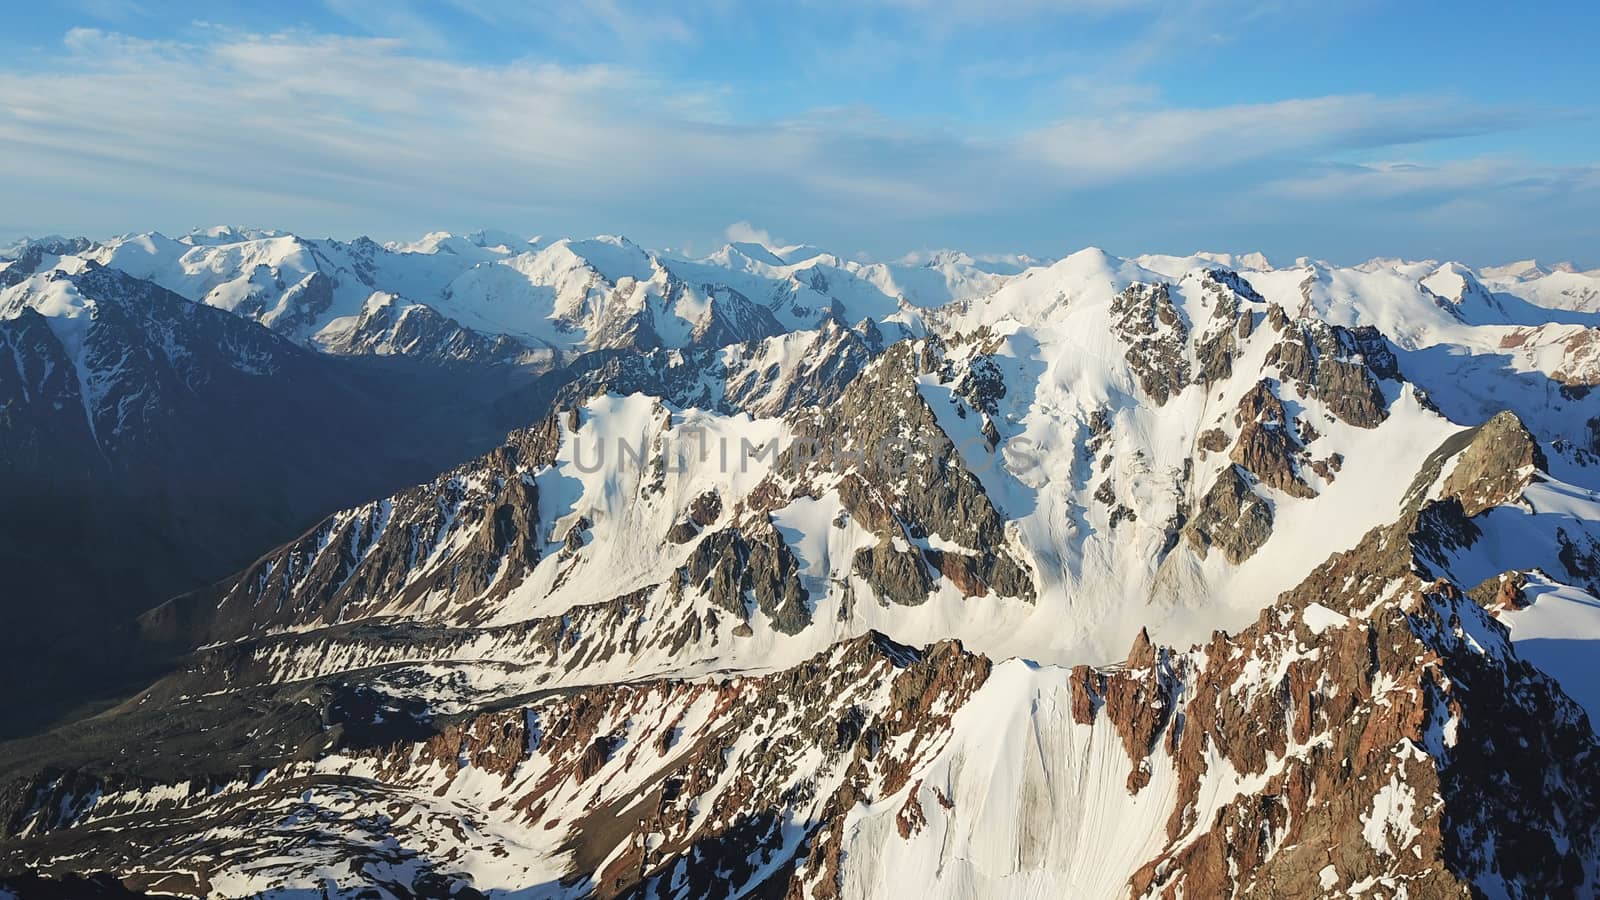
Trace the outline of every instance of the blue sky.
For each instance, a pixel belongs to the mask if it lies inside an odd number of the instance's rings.
[[[168,230],[225,222],[339,236],[412,237],[428,230],[491,227],[531,234],[624,233],[645,244],[708,252],[732,233],[884,257],[937,247],[1055,256],[1092,243],[1117,253],[1261,250],[1282,261],[1306,254],[1348,263],[1376,255],[1458,258],[1479,265],[1532,256],[1600,267],[1600,60],[1588,44],[1600,29],[1596,3],[1546,3],[1525,11],[1489,3],[1075,0],[855,0],[632,2],[628,0],[369,0],[168,6],[148,0],[88,0],[12,8],[0,48],[0,235]]]

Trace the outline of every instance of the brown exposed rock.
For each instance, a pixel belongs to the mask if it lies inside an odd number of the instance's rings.
[[[1195,374],[1195,383],[1205,386],[1227,380],[1233,373],[1233,361],[1237,348],[1236,331],[1232,328],[1224,328],[1200,341],[1194,350],[1199,366]]]
[[[1529,603],[1525,590],[1528,580],[1524,573],[1512,571],[1487,579],[1468,592],[1469,596],[1481,606],[1493,613],[1518,610],[1526,607]]]
[[[1263,482],[1296,497],[1311,497],[1317,494],[1299,475],[1295,456],[1301,447],[1291,431],[1290,421],[1270,382],[1263,379],[1242,398],[1235,416],[1240,432],[1230,455],[1231,460]]]
[[[1311,460],[1310,467],[1315,473],[1326,482],[1333,482],[1343,463],[1342,454],[1335,453],[1324,459]]]
[[[1089,725],[1093,723],[1095,715],[1104,702],[1106,677],[1103,673],[1087,665],[1080,665],[1073,668],[1071,674],[1072,713],[1074,721],[1081,725]]]
[[[1211,452],[1220,452],[1228,447],[1228,436],[1221,428],[1211,428],[1201,433],[1198,438],[1197,443],[1201,449]]]
[[[1212,302],[1212,322],[1207,326],[1206,334],[1197,341],[1195,352],[1198,368],[1194,379],[1197,384],[1210,385],[1231,377],[1235,358],[1241,344],[1253,333],[1253,312],[1243,304],[1265,302],[1244,279],[1227,270],[1212,270],[1203,274],[1201,282]]]
[[[1203,559],[1212,547],[1220,549],[1231,564],[1238,565],[1250,557],[1271,535],[1273,520],[1271,504],[1254,492],[1245,473],[1236,465],[1231,465],[1220,472],[1183,529],[1183,536]]]
[[[622,737],[615,735],[606,735],[595,739],[578,759],[573,771],[573,776],[577,782],[582,783],[590,779],[602,768],[622,742]]]
[[[1369,326],[1350,329],[1316,320],[1302,320],[1295,323],[1285,321],[1282,339],[1268,351],[1266,364],[1278,367],[1284,382],[1295,384],[1306,395],[1320,400],[1335,416],[1348,423],[1364,428],[1376,427],[1388,417],[1387,405],[1378,380],[1399,378],[1396,360],[1381,334]]]
[[[1004,397],[1007,391],[1004,376],[999,366],[990,354],[980,354],[969,360],[953,387],[953,392],[975,408],[990,416],[997,415],[998,401]]]
[[[1537,480],[1548,463],[1537,441],[1510,410],[1500,412],[1475,430],[1470,442],[1461,453],[1441,488],[1443,496],[1460,496],[1466,516],[1473,516],[1488,508],[1515,501],[1530,482]]]
[[[1282,307],[1277,304],[1272,304],[1268,306],[1267,319],[1268,323],[1275,332],[1282,333],[1285,329],[1289,327],[1290,321],[1288,316]]]
[[[563,540],[565,550],[574,553],[581,549],[586,543],[588,533],[593,525],[587,517],[579,517],[568,530]]]
[[[1091,684],[1086,671],[1081,679],[1076,669],[1073,674],[1073,714],[1076,721],[1092,720],[1100,706],[1116,730],[1133,765],[1127,784],[1129,793],[1136,793],[1148,784],[1151,775],[1147,757],[1155,748],[1158,737],[1168,724],[1175,709],[1179,681],[1169,662],[1168,650],[1154,647],[1146,631],[1141,630],[1124,666],[1103,674],[1098,684]]]
[[[668,529],[667,540],[675,544],[684,544],[694,539],[700,533],[700,529],[691,519],[679,519]]]
[[[981,597],[987,595],[988,587],[981,577],[979,570],[981,559],[975,555],[931,549],[923,552],[931,566],[954,585],[965,597]]]
[[[920,781],[909,793],[896,818],[897,831],[902,839],[908,839],[921,830],[925,824],[926,818],[917,795]]]
[[[720,517],[723,506],[720,494],[714,490],[708,490],[697,496],[691,504],[688,518],[696,525],[703,528],[712,524]]]

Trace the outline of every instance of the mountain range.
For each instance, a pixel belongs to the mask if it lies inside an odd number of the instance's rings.
[[[1272,264],[1259,254],[1119,257],[1091,248],[1050,260],[940,252],[875,264],[804,246],[729,245],[704,258],[644,249],[621,237],[550,240],[483,232],[388,245],[218,227],[187,235],[24,241],[0,253],[0,487],[10,683],[51,683],[0,708],[0,892],[47,895],[667,897],[1042,896],[1586,896],[1600,891],[1600,681],[1589,664],[1600,623],[1600,273],[1527,262],[1488,269],[1437,261]]]

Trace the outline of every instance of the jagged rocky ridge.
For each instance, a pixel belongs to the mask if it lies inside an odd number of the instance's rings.
[[[843,642],[785,672],[539,692],[501,709],[424,721],[341,678],[268,686],[233,668],[225,695],[192,693],[217,675],[202,665],[143,698],[192,723],[137,766],[185,775],[175,781],[80,769],[44,771],[9,794],[10,827],[20,853],[95,861],[143,890],[246,893],[339,865],[355,882],[394,892],[483,890],[485,872],[548,895],[741,896],[753,890],[819,898],[903,891],[906,866],[944,859],[929,886],[976,893],[1003,890],[1013,872],[1040,886],[1102,895],[1346,896],[1373,890],[1415,896],[1580,894],[1593,889],[1600,802],[1595,736],[1585,711],[1517,653],[1504,625],[1444,574],[1451,549],[1470,546],[1479,530],[1449,487],[1457,475],[1506,456],[1505,418],[1476,433],[1445,478],[1422,473],[1431,498],[1319,568],[1242,630],[1186,649],[1158,646],[1142,631],[1120,665],[1041,669],[1015,660],[998,663],[950,642],[913,650],[875,634]],[[254,707],[311,707],[291,718],[277,714],[267,735],[230,734],[222,719],[241,696]],[[1505,484],[1501,502],[1517,502],[1527,482]],[[160,839],[174,827],[190,834],[181,846]],[[277,753],[262,753],[260,738],[277,738]],[[135,729],[160,727],[132,711]],[[383,711],[403,721],[384,734]],[[1108,834],[1098,816],[1122,825]]]
[[[1591,399],[1578,384],[1485,351],[1532,313],[1488,288],[1449,298],[1442,277],[1413,278],[1405,306],[1398,269],[1379,270],[1355,292],[1343,270],[1229,272],[1210,261],[1117,260],[1089,252],[1019,276],[986,297],[899,320],[818,326],[736,344],[601,351],[572,366],[550,413],[490,454],[410,490],[336,514],[216,587],[177,599],[140,620],[144,639],[185,654],[182,667],[107,715],[3,748],[5,838],[21,865],[53,878],[89,865],[141,890],[230,896],[269,891],[640,896],[1082,895],[1580,895],[1595,890],[1594,688],[1553,636],[1592,640],[1599,565]]]

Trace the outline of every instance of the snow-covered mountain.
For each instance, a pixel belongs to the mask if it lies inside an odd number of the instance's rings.
[[[577,352],[602,348],[714,347],[817,326],[827,317],[851,321],[892,318],[903,306],[925,307],[988,293],[1022,267],[1015,259],[980,261],[949,250],[924,260],[865,264],[809,247],[767,248],[753,244],[730,244],[704,259],[685,259],[645,250],[621,236],[547,241],[481,232],[464,237],[435,232],[416,242],[379,245],[370,240],[315,240],[285,233],[219,227],[197,231],[175,240],[154,232],[101,241],[55,239],[20,243],[6,251],[18,273],[79,268],[90,261],[148,280],[191,300],[235,313],[308,346],[337,353],[440,354],[449,359],[510,359],[511,349]]]
[[[88,276],[158,284],[292,349],[501,365],[540,348],[556,374],[502,447],[408,489],[338,511],[222,582],[173,599],[137,620],[139,639],[182,663],[113,711],[0,747],[0,815],[9,856],[39,880],[94,869],[137,889],[186,895],[709,896],[1584,896],[1600,890],[1600,683],[1585,664],[1600,633],[1600,315],[1577,287],[1600,277],[1528,266],[1480,271],[1455,263],[1376,260],[1356,267],[1219,254],[1119,258],[1091,248],[1043,265],[942,253],[882,265],[810,249],[737,244],[692,261],[606,238],[583,241],[433,235],[404,247],[219,230],[164,244],[153,237],[39,246],[0,271],[10,327],[62,333],[99,287]]]
[[[80,691],[103,691],[127,660],[110,633],[130,616],[174,594],[221,577],[333,509],[389,492],[495,445],[508,428],[545,408],[526,393],[541,391],[539,366],[472,365],[472,358],[524,358],[526,349],[461,334],[439,342],[423,308],[407,308],[387,322],[377,310],[350,339],[401,343],[404,358],[319,354],[249,320],[192,301],[149,281],[76,255],[89,242],[34,243],[0,267],[0,510],[1,613],[10,625],[0,637],[0,672],[8,681],[37,680],[41,688],[0,698],[0,734],[13,734],[59,703],[81,703]]]

